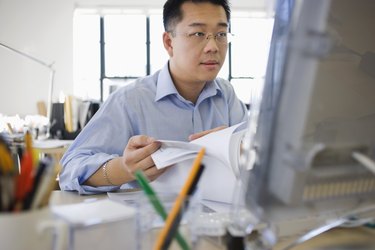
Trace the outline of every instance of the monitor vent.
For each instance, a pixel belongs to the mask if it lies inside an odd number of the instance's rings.
[[[375,178],[371,176],[355,179],[339,180],[328,182],[321,183],[317,182],[309,184],[304,187],[303,197],[303,201],[306,202],[326,199],[339,198],[347,196],[352,196],[358,194],[368,194],[375,193]]]

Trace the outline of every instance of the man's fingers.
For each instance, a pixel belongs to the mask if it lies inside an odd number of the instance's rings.
[[[127,171],[132,174],[138,169],[145,170],[155,165],[150,155],[156,151],[160,146],[160,142],[156,141],[154,138],[141,135],[139,136],[135,136],[131,137],[125,150],[124,155],[124,165]]]
[[[135,164],[135,165],[137,169],[146,170],[154,166],[155,166],[155,164],[152,159],[151,156],[149,156],[141,160],[136,163]]]
[[[162,174],[167,170],[167,168],[159,169],[158,170],[156,166],[152,166],[154,167],[149,168],[145,170],[144,169],[144,174],[147,176],[150,181],[153,181],[154,180]]]
[[[141,148],[150,144],[156,141],[155,138],[146,136],[144,135],[136,135],[138,136],[133,136],[129,139],[127,147],[130,149],[136,149]]]
[[[136,163],[146,158],[160,148],[161,144],[160,142],[150,137],[142,136],[138,137],[137,135],[137,138],[132,137],[130,140],[126,149],[126,153],[131,160],[132,163]]]

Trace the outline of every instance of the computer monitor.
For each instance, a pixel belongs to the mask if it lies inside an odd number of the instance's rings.
[[[375,205],[375,103],[375,86],[374,69],[375,35],[373,27],[375,23],[375,1],[369,0],[294,0],[279,0],[276,5],[274,26],[264,87],[259,105],[252,105],[248,133],[244,142],[245,152],[241,165],[249,174],[245,199],[247,207],[261,220],[274,225],[279,237],[303,233],[324,223],[329,219],[337,218],[357,209]]]

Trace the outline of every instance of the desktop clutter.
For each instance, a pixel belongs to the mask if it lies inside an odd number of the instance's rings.
[[[50,130],[49,130],[51,138],[56,139],[72,140],[78,135],[81,130],[93,116],[100,107],[100,103],[95,101],[82,101],[79,99],[72,96],[68,96],[65,98],[65,102],[55,103],[52,104],[51,114],[50,121]]]
[[[84,202],[76,204],[61,205],[51,204],[50,199],[56,186],[56,178],[57,174],[53,158],[47,156],[39,159],[39,154],[33,146],[33,139],[30,132],[25,132],[24,144],[11,144],[0,135],[0,235],[1,249],[12,250],[35,249],[41,250],[92,249],[106,249],[109,245],[113,249],[123,249],[125,245],[132,249],[137,249],[134,240],[136,236],[135,223],[135,210],[113,201],[106,199],[90,202]],[[87,241],[93,238],[99,241]]]
[[[203,147],[198,154],[183,187],[177,196],[173,198],[173,205],[171,209],[165,207],[164,198],[152,188],[146,176],[141,172],[136,172],[136,178],[144,193],[147,200],[158,216],[165,220],[165,224],[157,238],[144,238],[143,233],[148,234],[151,230],[143,231],[139,226],[139,220],[145,221],[148,216],[140,218],[141,213],[134,207],[108,199],[91,199],[92,201],[63,205],[52,205],[48,203],[54,187],[56,174],[53,165],[53,159],[48,157],[38,159],[38,154],[33,147],[33,139],[31,133],[25,132],[24,147],[13,147],[4,139],[0,136],[0,242],[6,250],[31,249],[102,249],[110,247],[112,249],[149,249],[153,244],[155,249],[168,249],[174,238],[181,249],[191,249],[191,241],[187,239],[187,235],[181,233],[180,226],[184,214],[192,204],[191,197],[195,191],[204,167],[201,163],[205,151]]]
[[[0,132],[8,141],[16,143],[23,142],[25,132],[29,131],[34,139],[41,140],[55,139],[64,140],[73,140],[90,120],[98,110],[100,108],[101,102],[90,100],[84,100],[71,96],[67,96],[65,97],[61,97],[61,101],[52,104],[48,113],[45,103],[41,101],[37,103],[38,110],[38,114],[21,116],[17,114],[13,116],[4,115],[0,113]]]
[[[1,188],[0,197],[0,212],[11,212],[18,213],[18,212],[38,209],[47,205],[48,204],[49,196],[54,187],[55,176],[54,163],[52,159],[48,157],[45,157],[41,159],[38,158],[38,153],[32,148],[32,136],[30,132],[26,132],[24,136],[24,145],[21,144],[11,147],[6,140],[0,136],[0,184]]]
[[[243,238],[231,234],[226,231],[219,232],[216,223],[224,223],[223,219],[214,218],[212,213],[203,212],[203,207],[195,198],[200,181],[206,168],[203,160],[206,150],[203,146],[192,160],[192,165],[181,187],[171,198],[167,204],[164,192],[153,187],[145,175],[140,170],[134,174],[141,189],[132,204],[117,201],[103,194],[102,199],[88,198],[79,203],[61,205],[48,203],[54,188],[56,174],[53,159],[48,157],[38,158],[38,154],[33,146],[33,139],[31,133],[27,132],[24,138],[24,147],[13,147],[4,139],[0,137],[0,242],[7,250],[30,249],[94,249],[185,249],[207,249],[205,244],[200,246],[202,237],[210,237],[216,241],[220,241],[220,249],[245,249]],[[153,213],[160,223],[156,224],[150,220]],[[123,195],[132,195],[132,192],[124,192]],[[208,249],[218,249],[215,243],[213,248]],[[224,225],[219,228],[225,229]]]
[[[51,193],[55,186],[55,181],[56,175],[53,160],[48,157],[39,159],[38,154],[32,147],[32,136],[28,131],[25,135],[23,146],[18,145],[13,147],[0,135],[0,240],[2,249],[28,249],[31,245],[33,249],[51,249],[53,238],[53,232],[59,232],[60,236],[66,235],[58,222],[50,220],[51,216],[48,208],[48,204]],[[56,249],[63,249],[61,241],[56,240]]]

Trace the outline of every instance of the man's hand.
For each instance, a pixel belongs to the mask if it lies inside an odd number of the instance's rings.
[[[142,135],[138,135],[130,138],[122,156],[122,163],[126,171],[134,178],[134,174],[136,170],[141,169],[150,181],[154,180],[163,173],[167,169],[157,169],[150,155],[160,148],[161,144],[157,141],[154,138]]]
[[[227,126],[223,126],[225,125],[221,126],[208,130],[207,130],[193,134],[188,137],[189,141],[191,141],[199,138],[213,132],[221,130],[227,128]]]

